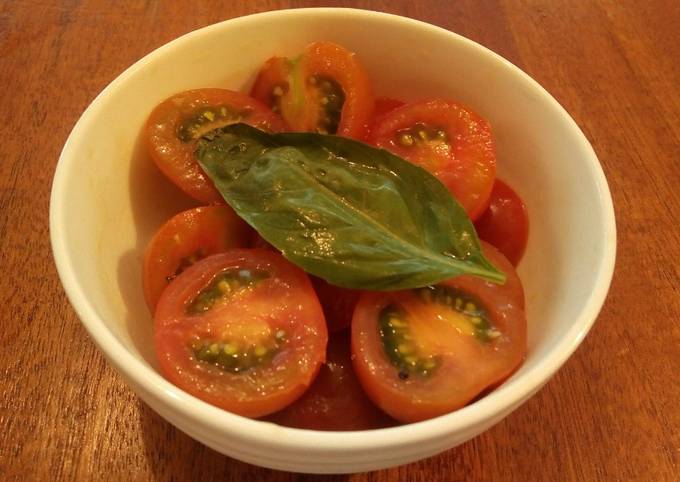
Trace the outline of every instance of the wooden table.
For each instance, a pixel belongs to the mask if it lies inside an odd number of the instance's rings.
[[[479,0],[433,1],[369,1],[332,3],[402,14],[450,29],[493,49],[533,76],[570,112],[595,147],[610,183],[617,215],[619,239],[617,266],[610,293],[596,326],[572,358],[541,392],[496,427],[462,446],[425,461],[391,470],[323,479],[341,481],[526,480],[565,481],[619,480],[662,481],[680,480],[680,194],[680,4],[675,0]],[[317,6],[319,2],[261,0],[256,2],[140,0],[121,2],[97,0],[12,0],[0,2],[0,107],[2,114],[0,153],[0,313],[1,327],[0,480],[310,480],[315,477],[277,472],[246,465],[212,451],[176,430],[143,404],[108,365],[85,333],[63,292],[53,264],[48,237],[49,190],[59,152],[77,118],[97,93],[126,67],[155,48],[184,33],[221,20],[260,11],[290,7]]]

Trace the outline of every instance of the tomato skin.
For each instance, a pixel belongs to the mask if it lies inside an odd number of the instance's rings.
[[[322,279],[315,277],[311,277],[316,293],[323,308],[329,332],[333,333],[338,332],[346,328],[350,325],[354,309],[362,291],[335,286]]]
[[[489,243],[482,240],[480,242],[484,256],[497,268],[506,275],[506,280],[504,284],[500,284],[489,281],[470,275],[463,275],[455,278],[457,287],[474,291],[478,286],[483,285],[486,293],[494,293],[493,298],[499,300],[507,299],[524,310],[525,308],[525,295],[523,286],[520,277],[512,264],[496,247]]]
[[[350,353],[350,338],[348,330],[330,335],[326,360],[313,384],[303,396],[280,412],[271,415],[267,420],[286,426],[305,429],[335,431],[365,430],[381,428],[396,425],[394,421],[376,407],[364,393],[353,371]]]
[[[374,110],[374,117],[379,118],[385,114],[399,107],[405,106],[405,102],[396,99],[385,97],[379,97],[375,99]]]
[[[322,101],[322,94],[311,84],[310,79],[315,76],[331,79],[339,84],[345,98],[336,132],[330,132],[338,135],[362,140],[366,138],[373,113],[374,98],[370,81],[367,73],[355,54],[340,46],[330,42],[322,41],[309,44],[298,59],[290,60],[279,57],[274,57],[268,60],[260,71],[251,90],[251,96],[274,108],[276,102],[272,94],[274,88],[278,87],[282,88],[279,109],[286,124],[294,131],[316,131],[319,124]]]
[[[156,233],[147,246],[143,264],[143,282],[145,301],[153,314],[161,294],[168,284],[175,276],[182,263],[186,260],[197,255],[204,257],[234,248],[245,247],[252,235],[252,230],[228,205],[215,205],[195,208],[179,213],[165,223]]]
[[[488,204],[496,173],[496,163],[495,148],[489,124],[482,118],[466,107],[449,100],[436,99],[410,103],[387,112],[375,121],[375,126],[369,138],[369,142],[378,147],[383,148],[426,169],[439,179],[462,205],[473,220],[480,216]],[[446,142],[437,142],[429,140],[423,143],[417,141],[408,145],[399,142],[399,133],[421,124],[440,130],[446,134]]]
[[[432,305],[425,303],[411,290],[391,292],[367,292],[359,299],[352,321],[352,348],[354,368],[363,388],[371,400],[389,415],[402,422],[414,422],[439,416],[463,407],[489,388],[497,386],[514,372],[524,359],[526,351],[526,318],[515,289],[491,284],[477,278],[466,276],[451,279],[439,284],[459,290],[480,302],[488,312],[494,327],[502,333],[498,338],[486,343],[478,342],[474,337],[457,332],[437,321],[430,310]],[[411,314],[411,323],[419,323],[421,332],[429,334],[423,344],[441,357],[441,366],[429,377],[413,376],[401,379],[399,371],[386,356],[378,328],[378,316],[387,306],[397,303]],[[515,275],[508,273],[510,280]]]
[[[224,203],[223,199],[212,183],[202,170],[194,155],[196,140],[183,142],[178,135],[181,124],[193,116],[201,109],[222,105],[226,105],[241,113],[240,121],[271,132],[278,132],[284,130],[285,126],[279,116],[270,111],[266,106],[245,94],[225,89],[210,88],[187,91],[174,95],[157,106],[150,115],[145,127],[144,136],[148,153],[158,167],[174,184],[191,197],[205,204]]]
[[[250,240],[248,246],[252,248],[261,248],[270,250],[281,253],[274,246],[269,243],[263,238],[261,236],[257,231],[253,230],[253,235]]]
[[[231,412],[250,417],[260,417],[282,409],[300,396],[311,384],[324,360],[328,336],[323,313],[307,275],[280,255],[269,250],[255,249],[236,249],[203,259],[188,268],[175,279],[161,295],[154,319],[154,341],[161,372],[169,381],[198,398]],[[223,341],[242,343],[258,343],[281,331],[285,333],[278,350],[268,362],[252,367],[242,373],[234,373],[197,359],[190,345],[197,340],[208,343]],[[224,270],[261,270],[270,274],[254,286],[237,292],[208,311],[198,314],[188,311],[189,303]]]
[[[509,186],[500,180],[496,180],[493,187],[488,208],[475,223],[476,230],[480,238],[496,246],[510,261],[516,267],[523,256],[528,239],[529,223],[526,207],[519,195]]]

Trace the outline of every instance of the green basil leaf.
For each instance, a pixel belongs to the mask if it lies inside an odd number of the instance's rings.
[[[310,133],[289,133],[269,134],[244,124],[234,124],[213,132],[199,143],[196,153],[201,165],[229,205],[287,258],[308,272],[338,286],[361,289],[392,290],[426,286],[462,274],[472,274],[502,283],[506,277],[483,257],[475,230],[466,213],[440,181],[425,170],[388,152],[348,138]]]

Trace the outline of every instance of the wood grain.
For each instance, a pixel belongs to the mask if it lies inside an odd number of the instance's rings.
[[[432,480],[663,481],[680,480],[680,204],[680,4],[675,0],[626,1],[608,0],[513,0],[328,2],[259,0],[250,2],[198,1],[193,2],[73,0],[47,1],[0,2],[0,104],[2,111],[0,154],[0,301],[0,394],[0,480],[136,480],[343,481]],[[67,301],[56,274],[49,245],[48,212],[50,186],[60,149],[81,112],[104,86],[138,58],[179,35],[220,20],[261,11],[291,7],[317,6],[323,3],[391,12],[423,20],[459,33],[493,49],[532,75],[570,112],[594,146],[610,183],[618,222],[618,261],[609,297],[594,328],[577,352],[541,392],[496,427],[462,446],[419,463],[373,473],[323,477],[283,473],[250,466],[221,455],[188,438],[149,410],[110,368],[88,338]]]

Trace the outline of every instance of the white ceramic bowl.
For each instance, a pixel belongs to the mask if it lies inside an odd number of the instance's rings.
[[[572,354],[593,324],[609,287],[615,259],[615,224],[610,192],[595,153],[576,124],[547,92],[514,65],[470,40],[425,23],[386,14],[348,9],[306,9],[270,12],[227,21],[185,35],[151,53],[120,75],[94,100],[77,123],[63,149],[53,183],[50,215],[51,239],[57,267],[66,292],[80,319],[105,356],[146,403],[178,428],[217,451],[253,464],[291,471],[327,473],[364,471],[402,464],[431,456],[472,438],[501,420],[538,390]],[[504,385],[479,401],[448,415],[420,423],[367,432],[334,433],[292,429],[245,418],[217,409],[179,390],[159,375],[152,348],[151,318],[142,297],[141,260],[146,243],[159,225],[189,202],[160,175],[145,156],[139,140],[140,130],[152,108],[170,95],[186,89],[219,86],[246,91],[264,60],[273,55],[296,55],[309,41],[328,39],[357,52],[368,69],[378,94],[405,99],[417,97],[450,97],[467,104],[490,121],[497,140],[500,175],[524,197],[530,213],[531,232],[527,251],[519,270],[526,288],[529,326],[528,356],[523,366]]]

